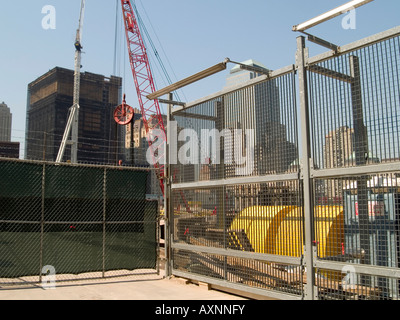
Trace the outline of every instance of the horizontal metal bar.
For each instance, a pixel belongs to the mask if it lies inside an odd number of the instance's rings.
[[[158,223],[158,221],[106,221],[103,223],[108,224],[140,224],[138,223],[149,224]]]
[[[227,60],[223,62],[215,65],[211,67],[201,71],[186,78],[170,85],[164,88],[150,94],[146,98],[149,100],[153,100],[159,97],[177,90],[188,85],[212,75],[226,69]]]
[[[292,30],[301,32],[324,22],[332,19],[344,13],[357,8],[370,2],[374,0],[353,0],[329,11],[319,15],[307,21],[294,26],[293,26]]]
[[[238,62],[230,60],[228,61],[231,62],[231,63],[239,65],[240,69],[255,72],[261,74],[269,75],[271,71],[272,70],[268,70],[268,69],[256,66],[252,66],[248,65]]]
[[[314,43],[325,47],[329,49],[333,50],[337,52],[339,47],[339,46],[336,45],[332,43],[320,38],[313,35],[309,34],[305,32],[302,33],[305,33],[308,37],[308,39],[309,41]]]
[[[310,174],[312,178],[329,178],[350,176],[372,174],[380,174],[387,173],[396,172],[400,171],[400,162],[394,162],[392,163],[376,164],[372,165],[360,166],[340,168],[324,169],[320,169],[318,170],[312,169]]]
[[[221,186],[236,185],[244,184],[261,183],[273,182],[299,180],[299,173],[290,173],[292,174],[273,175],[257,176],[230,178],[229,179],[217,180],[201,181],[184,183],[174,184],[170,185],[172,189],[183,189],[204,188],[217,187]]]
[[[0,220],[0,223],[4,223],[17,224],[41,224],[41,221],[27,221],[11,220]]]
[[[212,121],[216,121],[219,119],[216,117],[209,116],[205,115],[192,113],[186,112],[183,114],[178,116],[181,116],[185,118],[190,118],[203,120]]]
[[[350,83],[354,80],[351,76],[344,74],[316,65],[310,65],[308,69],[312,72],[326,76],[331,78],[349,83]]]
[[[338,271],[347,270],[350,268],[355,272],[359,274],[365,274],[375,276],[387,277],[400,279],[400,268],[398,268],[379,266],[365,265],[361,264],[347,263],[314,259],[314,267],[322,269]]]
[[[82,224],[86,225],[91,224],[101,224],[105,223],[106,224],[129,224],[148,223],[158,223],[158,221],[104,221],[86,221],[88,222],[82,221],[42,221],[44,222],[38,221],[30,221],[10,220],[0,220],[0,223],[21,224],[74,224],[78,224],[82,225]]]
[[[194,101],[186,104],[186,107],[179,106],[173,109],[171,113],[174,114],[188,108],[190,108],[202,103],[218,98],[222,96],[236,91],[247,87],[252,86],[265,81],[282,76],[289,73],[295,72],[296,70],[294,65],[290,65],[270,72],[269,75],[264,75],[260,76],[241,84],[227,88],[215,93],[210,95]]]
[[[326,52],[308,59],[308,65],[310,65],[318,63],[331,58],[336,55],[345,54],[379,42],[395,37],[400,35],[400,26],[398,26],[383,32],[365,38],[354,42],[347,45],[340,46],[338,49],[338,53],[333,50]]]
[[[118,170],[141,171],[154,171],[157,170],[153,167],[140,167],[122,166],[104,165],[86,164],[76,163],[78,164],[66,163],[61,162],[59,163],[47,161],[35,160],[30,160],[14,158],[10,158],[0,157],[0,162],[28,163],[33,164],[41,166],[41,165],[58,166],[63,166],[89,168],[87,167],[94,168],[104,169],[111,170]]]
[[[301,264],[302,258],[298,257],[293,257],[276,255],[250,252],[220,248],[191,245],[182,243],[172,243],[172,248],[175,249],[190,251],[204,253],[220,255],[224,256],[262,261],[300,266]]]
[[[182,106],[186,106],[186,103],[172,100],[160,99],[159,97],[157,100],[161,103],[166,104],[177,105]]]
[[[181,271],[173,269],[172,273],[174,276],[206,283],[228,289],[232,289],[257,295],[282,300],[302,300],[302,296],[298,295],[287,294],[282,292],[258,288],[236,283],[209,277],[202,276],[195,274]]]

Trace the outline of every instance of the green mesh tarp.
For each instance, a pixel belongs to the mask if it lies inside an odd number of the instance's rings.
[[[141,268],[155,268],[157,259],[157,241],[156,237],[158,206],[157,202],[146,200],[147,171],[136,171],[130,169],[57,165],[0,160],[0,278],[12,278],[39,274],[43,266],[50,265],[54,267],[57,274],[73,274],[126,269],[131,270]]]

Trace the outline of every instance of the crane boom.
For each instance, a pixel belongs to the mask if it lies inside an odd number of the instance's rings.
[[[164,157],[162,148],[156,150],[154,145],[157,139],[157,145],[164,142],[159,139],[166,140],[165,129],[158,100],[150,100],[146,97],[151,93],[155,92],[155,86],[145,46],[133,8],[130,0],[121,0],[122,9],[126,35],[129,57],[141,113],[143,118],[143,122],[147,135],[148,142],[153,158],[154,167],[156,168],[157,176],[159,180],[162,193],[164,196],[164,185],[163,181],[164,175],[164,164],[155,161]],[[153,137],[150,133],[156,129],[161,130],[163,136]],[[153,155],[158,151],[157,159]]]

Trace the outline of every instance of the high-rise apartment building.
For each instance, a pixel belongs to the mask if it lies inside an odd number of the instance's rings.
[[[12,118],[12,115],[8,106],[3,102],[1,103],[0,104],[0,141],[9,142],[11,141]]]
[[[123,147],[122,143],[123,139],[120,127],[113,119],[114,108],[120,104],[122,96],[122,78],[113,76],[109,78],[102,75],[86,72],[81,74],[80,93],[79,129],[78,134],[78,162],[100,164],[117,164],[121,157],[120,151]],[[32,82],[28,86],[28,97],[26,131],[26,143],[25,158],[30,159],[54,161],[57,156],[68,119],[68,112],[73,103],[73,93],[74,71],[62,68],[56,67]],[[67,146],[63,160],[67,162],[70,158],[70,146]]]
[[[353,155],[354,129],[344,126],[331,131],[325,136],[324,157],[324,168],[337,168],[356,165],[351,160]],[[340,202],[342,197],[343,189],[343,182],[339,180],[330,180],[325,182],[326,194],[330,201]]]
[[[324,168],[333,168],[342,167],[346,165],[346,163],[351,157],[353,153],[354,129],[344,126],[334,130],[330,131],[325,137],[324,156]]]

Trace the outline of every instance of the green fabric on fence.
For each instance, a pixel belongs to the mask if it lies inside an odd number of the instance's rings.
[[[0,254],[0,278],[14,278],[24,276],[36,276],[40,274],[41,266],[52,265],[58,274],[74,274],[125,269],[132,270],[140,268],[155,268],[157,259],[157,242],[156,237],[158,210],[158,202],[146,201],[146,187],[148,172],[119,168],[115,169],[111,168],[26,163],[1,160],[0,165]],[[42,213],[45,218],[41,224]]]

